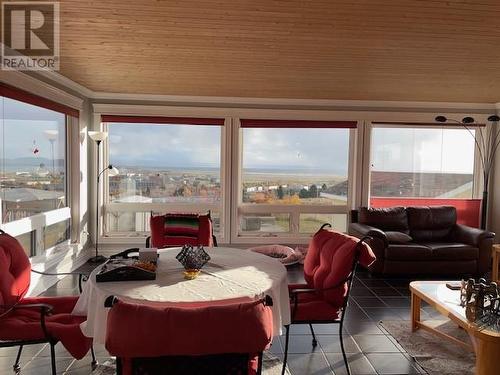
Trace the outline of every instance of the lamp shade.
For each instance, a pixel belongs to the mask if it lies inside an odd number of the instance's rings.
[[[110,168],[110,169],[108,173],[108,176],[117,176],[119,174],[119,170],[115,167],[114,167]]]
[[[57,139],[58,137],[58,130],[54,130],[48,129],[50,130],[45,130],[44,133],[46,137],[49,141],[53,141]]]
[[[97,142],[105,140],[107,138],[108,134],[107,132],[97,131],[88,131],[88,134],[91,139]]]

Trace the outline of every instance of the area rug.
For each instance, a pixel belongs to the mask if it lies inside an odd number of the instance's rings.
[[[389,334],[395,338],[398,342],[420,365],[430,375],[474,375],[475,355],[458,345],[423,330],[419,330],[413,333],[411,332],[408,321],[384,321],[379,323]],[[450,321],[438,320],[440,321],[425,321],[430,325],[449,335],[457,338],[465,342],[470,342],[467,332],[457,327],[457,325]]]
[[[264,352],[263,359],[263,375],[280,375],[282,368],[282,361],[278,358],[268,352]],[[114,359],[110,359],[105,362],[98,365],[96,369],[92,373],[92,375],[116,375],[116,364]],[[286,374],[291,375],[287,367]]]

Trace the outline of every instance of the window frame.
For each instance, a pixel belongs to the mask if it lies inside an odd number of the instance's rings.
[[[114,203],[110,202],[109,191],[109,176],[105,173],[102,177],[102,183],[99,194],[102,194],[100,210],[100,223],[101,233],[99,233],[100,238],[105,242],[123,242],[130,241],[131,237],[144,240],[150,234],[149,230],[132,232],[126,231],[121,231],[109,232],[110,222],[107,214],[118,213],[148,213],[159,214],[169,212],[190,212],[203,214],[209,211],[218,213],[220,219],[221,231],[216,233],[217,237],[220,242],[224,242],[228,239],[229,225],[227,218],[229,218],[225,213],[228,206],[227,198],[229,190],[228,184],[229,180],[226,155],[230,154],[230,145],[227,144],[226,140],[229,136],[231,121],[231,117],[217,116],[212,116],[224,119],[224,125],[213,125],[220,128],[221,132],[220,172],[221,186],[221,197],[220,204],[198,203]],[[99,167],[101,171],[105,166],[109,164],[109,144],[108,139],[103,144],[102,163]],[[102,115],[106,117],[107,113],[95,113],[94,119],[103,131],[109,132],[109,122],[101,122]],[[203,115],[194,115],[191,113],[186,116],[181,116],[177,114],[170,116],[159,115],[158,117],[201,118],[209,118]],[[148,217],[149,216],[145,215],[144,227],[149,229]],[[161,123],[157,126],[168,126],[170,125]],[[151,117],[148,115],[144,114],[140,114],[140,116]],[[198,126],[196,125],[184,124],[187,126]],[[119,164],[115,167],[120,168]],[[139,116],[135,114],[131,116]]]
[[[300,233],[300,214],[346,214],[346,226],[347,228],[349,217],[349,212],[355,201],[355,195],[353,192],[353,182],[356,171],[355,160],[355,151],[358,128],[349,128],[348,162],[348,191],[346,205],[334,205],[330,206],[322,205],[296,205],[262,204],[243,203],[242,198],[242,178],[243,170],[242,166],[243,158],[243,135],[240,118],[235,118],[233,126],[233,144],[238,145],[234,149],[232,156],[233,164],[233,189],[231,207],[233,207],[231,220],[232,224],[231,231],[231,243],[238,244],[257,244],[275,243],[278,238],[292,243],[307,244],[313,233]],[[278,214],[281,213],[286,213],[290,215],[290,228],[289,232],[277,232],[243,233],[240,230],[240,216],[246,214]],[[292,120],[309,121],[303,118],[293,118],[287,120]],[[359,120],[356,125],[359,127]]]
[[[456,129],[468,131],[463,126],[454,124],[448,125],[439,124],[415,123],[406,124],[403,122],[399,124],[399,123],[368,122],[364,130],[365,136],[364,152],[367,157],[365,159],[363,163],[363,179],[368,182],[363,185],[362,204],[368,207],[370,206],[371,174],[371,157],[372,135],[373,129],[378,128],[403,128],[414,129],[420,127],[426,129]],[[474,146],[473,182],[472,197],[469,199],[482,199],[482,176],[483,170],[479,153],[476,146]],[[484,126],[477,126],[473,127],[470,127],[471,131],[486,133],[488,129]],[[470,133],[469,136],[474,137]]]
[[[14,237],[26,234],[31,235],[31,247],[29,256],[32,260],[49,258],[62,246],[68,246],[76,240],[73,234],[73,224],[72,219],[74,212],[71,205],[74,188],[74,184],[71,171],[76,170],[73,165],[75,161],[72,156],[75,145],[74,146],[75,131],[71,130],[74,126],[78,127],[79,117],[71,116],[68,113],[75,115],[75,110],[79,116],[79,111],[66,106],[10,86],[6,85],[9,90],[9,95],[1,95],[0,98],[8,98],[26,104],[53,111],[64,115],[65,139],[64,149],[65,165],[65,199],[66,207],[44,212],[20,219],[5,223],[3,223],[2,210],[0,210],[0,228]],[[67,230],[67,239],[55,245],[48,248],[44,248],[44,229],[51,225],[66,221],[69,220],[69,226]],[[19,98],[13,97],[17,89],[20,94]],[[67,113],[60,112],[66,110]]]

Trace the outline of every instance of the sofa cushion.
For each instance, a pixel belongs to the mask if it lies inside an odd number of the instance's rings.
[[[420,207],[407,207],[408,225],[409,223],[410,234],[416,242],[428,241],[429,242],[444,242],[449,238],[452,230],[456,223],[457,217],[456,212],[456,208],[451,206],[424,206]]]
[[[406,261],[421,260],[430,260],[432,257],[432,249],[426,246],[421,245],[413,243],[407,244],[390,244],[385,250],[385,258],[389,260],[402,260]]]
[[[387,238],[388,243],[407,243],[413,241],[412,237],[405,233],[396,231],[386,231],[385,234]]]
[[[398,231],[404,233],[409,234],[408,221],[406,211],[403,207],[381,208],[374,208],[360,207],[359,212],[359,223],[375,227],[384,231]]]
[[[446,243],[440,242],[438,243],[422,243],[423,246],[429,247],[432,251],[432,255],[433,259],[440,260],[447,260],[451,261],[460,260],[474,260],[478,259],[479,255],[479,248],[465,244],[459,243]]]

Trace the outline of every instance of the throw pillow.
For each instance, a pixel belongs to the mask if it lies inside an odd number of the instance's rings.
[[[389,243],[407,243],[412,241],[413,239],[412,237],[404,233],[396,231],[389,231],[385,232],[387,239]]]

